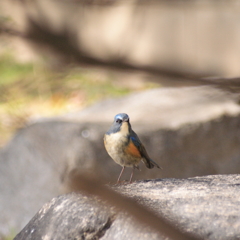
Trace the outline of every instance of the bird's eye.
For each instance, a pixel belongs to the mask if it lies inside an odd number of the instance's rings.
[[[117,123],[121,123],[123,121],[121,119],[117,119],[116,121]]]

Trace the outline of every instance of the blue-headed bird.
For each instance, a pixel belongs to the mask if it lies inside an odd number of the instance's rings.
[[[114,117],[114,121],[110,128],[104,136],[104,144],[107,151],[110,156],[115,162],[123,167],[118,178],[117,183],[118,184],[125,168],[126,167],[133,167],[131,174],[130,181],[131,183],[133,175],[135,168],[139,169],[138,165],[142,160],[146,166],[146,167],[150,169],[155,167],[162,168],[158,164],[151,159],[136,133],[132,130],[130,122],[129,117],[126,113],[119,113]]]

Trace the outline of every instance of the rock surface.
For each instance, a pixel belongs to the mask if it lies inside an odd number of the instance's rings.
[[[105,101],[78,113],[53,119],[45,119],[35,123],[19,131],[4,149],[0,150],[0,213],[0,233],[8,234],[10,229],[18,231],[25,225],[36,211],[47,201],[69,189],[65,180],[71,171],[76,170],[80,172],[92,172],[101,176],[105,182],[115,182],[121,169],[107,154],[103,145],[103,134],[109,127],[115,114],[121,112],[127,112],[130,116],[133,128],[138,134],[153,159],[161,166],[164,170],[154,169],[150,170],[141,165],[141,171],[135,171],[134,179],[146,179],[175,177],[180,178],[192,177],[197,175],[220,174],[231,174],[240,172],[239,160],[240,156],[240,108],[235,98],[215,89],[203,87],[190,87],[186,88],[178,88],[157,89],[136,93],[120,99]],[[130,169],[126,169],[123,178],[128,180],[130,176]]]
[[[114,187],[116,190],[142,204],[146,205],[157,213],[174,222],[183,231],[195,234],[202,239],[221,240],[240,239],[240,175],[213,175],[186,179],[169,179],[147,180],[125,185]],[[15,238],[15,240],[60,239],[102,239],[106,240],[135,239],[143,240],[148,239],[167,239],[157,234],[147,226],[143,226],[136,222],[125,213],[115,214],[113,208],[97,204],[95,199],[72,193],[55,198],[50,202],[44,205],[41,209],[28,224]]]

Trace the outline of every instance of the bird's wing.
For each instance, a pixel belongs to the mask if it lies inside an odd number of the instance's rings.
[[[133,156],[138,158],[142,158],[141,149],[140,151],[139,145],[136,140],[132,137],[130,137],[129,142],[125,151],[127,151],[125,152]]]
[[[136,146],[142,157],[146,158],[150,158],[149,157],[147,153],[145,148],[136,134],[135,133],[135,137],[132,133],[132,136],[130,136],[130,142],[131,142]]]
[[[143,161],[148,168],[153,168],[155,165],[158,169],[159,168],[161,167],[151,159],[148,154],[144,146],[141,142],[137,135],[133,130],[130,136],[130,142],[132,142],[138,150],[139,151],[139,155],[143,158]]]

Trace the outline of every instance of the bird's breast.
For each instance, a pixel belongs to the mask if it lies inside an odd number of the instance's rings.
[[[123,147],[128,141],[128,140],[127,136],[123,135],[120,133],[114,133],[110,134],[105,134],[104,141],[105,146],[107,150],[108,151],[115,150],[123,148]]]
[[[105,134],[104,139],[104,144],[106,149],[108,153],[114,161],[121,165],[124,165],[125,154],[124,150],[128,140],[127,136],[123,135],[119,133],[113,133],[111,134]]]
[[[129,143],[129,139],[127,135],[123,135],[119,133],[114,133],[110,134],[106,134],[104,138],[104,141],[105,147],[108,153],[115,162],[123,166],[130,166],[137,165],[141,159],[142,158],[140,153],[136,147],[131,141]]]

